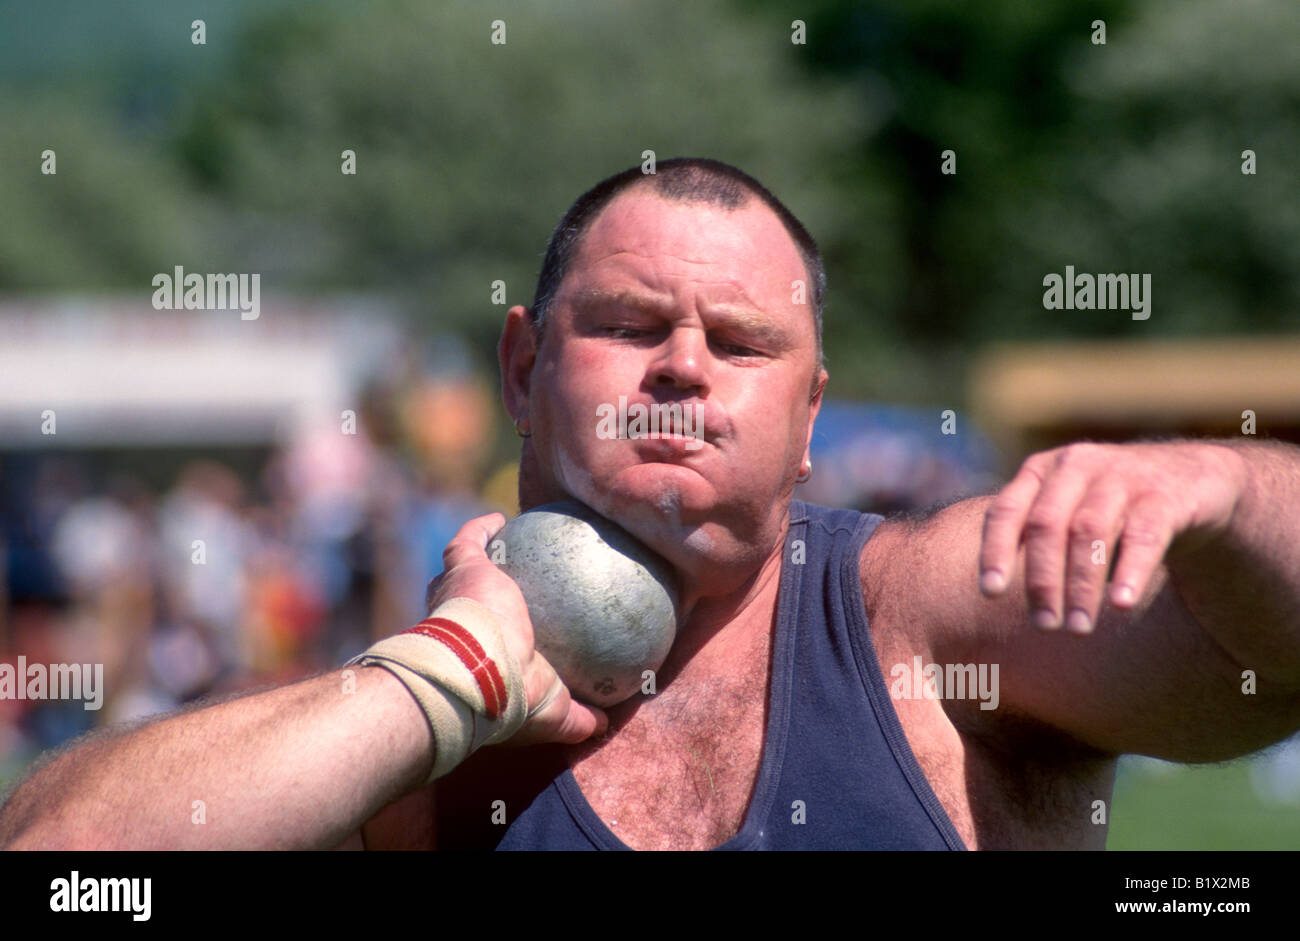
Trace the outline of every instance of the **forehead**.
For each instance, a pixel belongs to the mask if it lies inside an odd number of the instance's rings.
[[[596,218],[581,241],[569,271],[585,285],[629,275],[668,288],[673,280],[684,279],[742,293],[761,307],[792,307],[793,282],[808,278],[799,250],[776,214],[755,195],[734,211],[704,202],[667,200],[643,186],[636,186],[616,196]]]

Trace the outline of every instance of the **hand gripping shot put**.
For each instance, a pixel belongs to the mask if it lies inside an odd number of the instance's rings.
[[[401,679],[426,713],[435,736],[437,755],[430,782],[448,772],[481,746],[506,740],[554,698],[561,680],[577,700],[606,707],[630,698],[666,659],[677,631],[678,603],[675,575],[669,564],[612,522],[575,500],[546,504],[517,516],[489,541],[489,556],[515,581],[524,596],[533,625],[536,650],[552,664],[559,678],[539,705],[525,713],[521,670],[504,644],[498,619],[486,606],[467,598],[452,598],[413,628],[377,643],[348,664],[383,666]]]

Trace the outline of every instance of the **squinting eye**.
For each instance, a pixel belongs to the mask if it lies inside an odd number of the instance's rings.
[[[624,327],[611,327],[606,329],[607,334],[615,338],[629,338],[638,337],[644,334],[644,331],[638,330],[634,328]]]

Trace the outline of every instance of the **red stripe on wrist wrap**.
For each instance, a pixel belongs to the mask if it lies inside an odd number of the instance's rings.
[[[504,712],[508,705],[508,694],[506,685],[497,665],[488,655],[471,633],[459,624],[447,618],[432,617],[401,633],[417,633],[442,643],[450,649],[471,672],[479,686],[485,702],[485,713],[488,719],[495,720]]]

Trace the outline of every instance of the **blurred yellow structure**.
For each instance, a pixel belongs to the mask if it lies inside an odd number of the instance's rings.
[[[1248,432],[1252,415],[1256,436],[1300,442],[1300,335],[1268,337],[1146,341],[1023,343],[992,345],[980,353],[970,375],[971,413],[1008,459],[1017,462],[1029,453],[1081,439],[1122,440],[1145,435],[1237,436]]]

